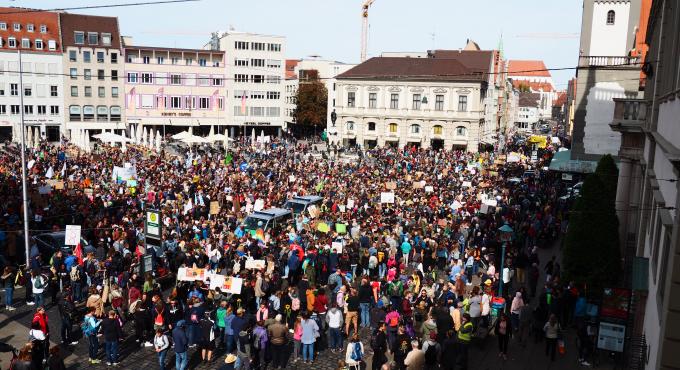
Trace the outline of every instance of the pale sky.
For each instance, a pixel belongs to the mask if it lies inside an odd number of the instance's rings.
[[[434,47],[442,49],[456,49],[464,46],[468,38],[477,42],[483,50],[496,48],[502,33],[505,56],[509,59],[543,59],[549,68],[572,67],[577,64],[582,8],[582,0],[376,0],[369,12],[370,31],[368,56],[377,56],[384,51],[425,51]],[[76,13],[118,16],[122,35],[133,36],[135,45],[198,48],[208,41],[212,31],[227,31],[231,25],[238,31],[287,36],[286,59],[302,58],[312,55],[345,62],[358,63],[360,53],[361,13],[362,0],[202,0],[198,2],[70,11]],[[86,6],[143,1],[139,0],[14,0],[8,5],[39,8]],[[557,90],[566,89],[566,83],[576,72],[570,71],[552,71]]]

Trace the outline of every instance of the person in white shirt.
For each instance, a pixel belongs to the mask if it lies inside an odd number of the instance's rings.
[[[363,344],[359,339],[358,335],[355,333],[348,344],[346,352],[345,361],[346,365],[351,368],[359,365],[363,359],[364,353],[364,348]]]
[[[157,354],[160,366],[160,370],[164,370],[166,369],[165,365],[165,361],[167,354],[169,346],[169,341],[167,335],[164,334],[162,328],[158,328],[156,331],[156,334],[154,338],[154,348]]]
[[[329,346],[334,354],[335,353],[341,351],[342,347],[342,340],[343,342],[341,331],[344,322],[343,313],[337,306],[337,303],[333,302],[331,305],[331,309],[327,311],[326,316],[326,321],[329,327]]]

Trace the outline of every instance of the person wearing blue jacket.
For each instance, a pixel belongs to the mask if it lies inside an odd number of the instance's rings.
[[[188,349],[188,340],[185,329],[185,320],[180,320],[175,327],[172,332],[173,344],[173,348],[175,352],[176,356],[176,370],[186,370],[188,363],[188,357],[187,353]]]

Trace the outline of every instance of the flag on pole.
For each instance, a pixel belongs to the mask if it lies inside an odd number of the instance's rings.
[[[225,165],[229,165],[233,161],[233,157],[231,153],[227,153],[227,154],[224,161]]]
[[[76,256],[78,264],[82,266],[83,264],[83,250],[81,244],[82,243],[78,243],[74,251],[74,255]]]
[[[245,115],[246,113],[246,93],[244,92],[242,93],[241,104],[241,115]]]

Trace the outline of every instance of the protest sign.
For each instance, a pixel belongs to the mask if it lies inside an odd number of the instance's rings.
[[[347,202],[347,208],[349,209],[353,209],[354,207],[354,200],[352,199],[348,199]]]
[[[187,267],[183,268],[178,268],[177,279],[181,281],[206,281],[206,269],[200,268],[192,268]]]
[[[318,217],[320,212],[318,208],[314,205],[310,205],[307,209],[309,213],[311,218],[316,218]]]
[[[220,206],[218,201],[211,201],[210,204],[210,209],[209,211],[211,215],[216,215],[218,214],[220,210]]]
[[[341,204],[342,205],[338,205],[338,208],[341,213],[344,213],[346,210],[346,206]]]
[[[114,166],[112,172],[112,180],[115,181],[120,180],[124,181],[137,179],[137,173],[136,168],[128,163],[127,162],[125,167]]]
[[[65,241],[65,245],[75,246],[80,243],[81,233],[81,225],[66,225]]]
[[[264,269],[266,266],[265,260],[261,260],[247,259],[246,261],[245,268],[248,269],[253,269],[257,270]]]
[[[415,181],[414,183],[413,181],[412,188],[415,189],[420,189],[424,187],[426,183],[425,181]]]
[[[428,193],[434,192],[433,191],[433,186],[426,186],[425,188],[425,192]]]
[[[472,187],[472,185],[470,181],[465,181],[462,183],[462,187],[466,187],[468,188]]]
[[[226,276],[217,274],[212,274],[210,278],[210,289],[215,290],[216,288],[220,288],[221,292],[225,293],[236,294],[240,294],[242,289],[243,281],[241,278],[235,277]]]
[[[257,199],[255,202],[253,207],[254,211],[261,211],[263,208],[264,210],[264,200],[262,199]]]
[[[380,203],[385,203],[392,204],[394,203],[395,195],[393,192],[382,192],[381,194]]]
[[[63,190],[65,188],[65,184],[64,181],[60,180],[55,183],[54,188],[56,190]]]
[[[337,223],[335,224],[336,232],[340,234],[344,234],[347,233],[347,225],[342,223]]]
[[[441,227],[446,227],[447,225],[447,220],[445,219],[441,219],[438,221],[438,225]]]
[[[331,249],[335,251],[337,252],[335,253],[341,254],[343,249],[343,246],[341,242],[332,242],[332,244]]]
[[[386,182],[386,184],[385,185],[387,190],[396,190],[397,186],[397,183],[395,182]]]
[[[317,230],[324,233],[328,233],[330,230],[330,226],[324,222],[320,222],[317,226]]]
[[[49,185],[45,185],[38,188],[39,195],[40,194],[47,194],[51,193],[52,189],[53,188]]]

